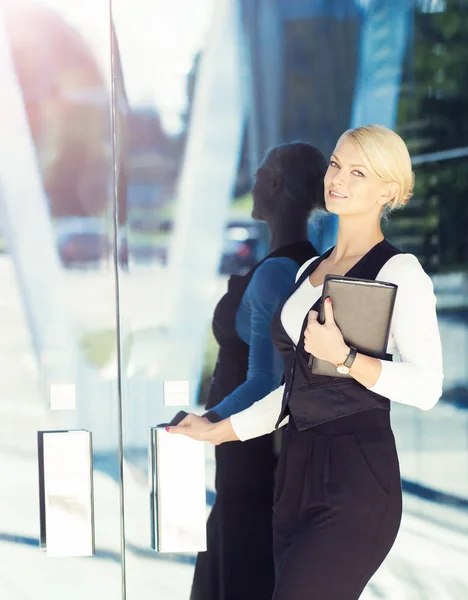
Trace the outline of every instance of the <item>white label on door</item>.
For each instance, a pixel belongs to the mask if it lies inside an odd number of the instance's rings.
[[[189,405],[190,399],[189,393],[190,391],[189,385],[189,381],[164,381],[164,406],[185,406]]]
[[[76,406],[76,388],[74,384],[49,384],[49,390],[50,406],[51,410],[75,410]]]

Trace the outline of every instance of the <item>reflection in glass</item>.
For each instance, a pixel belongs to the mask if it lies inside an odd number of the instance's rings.
[[[150,521],[147,506],[146,440],[148,428],[172,416],[177,409],[163,408],[164,381],[190,381],[191,404],[205,399],[217,347],[205,329],[216,300],[224,293],[227,273],[244,272],[266,252],[264,234],[251,222],[249,186],[252,167],[269,146],[299,138],[314,143],[326,153],[343,129],[373,120],[396,128],[411,143],[417,180],[415,197],[405,212],[392,218],[386,231],[390,240],[418,256],[432,276],[438,298],[442,337],[447,360],[444,400],[430,413],[419,413],[405,406],[393,406],[393,421],[400,452],[408,512],[400,542],[369,588],[368,597],[440,597],[440,580],[455,598],[468,589],[460,564],[460,552],[450,547],[450,566],[443,562],[439,539],[450,540],[449,523],[466,522],[466,510],[449,516],[447,505],[466,498],[466,347],[466,259],[463,166],[465,140],[460,109],[465,104],[466,24],[463,2],[346,2],[216,2],[212,21],[207,20],[207,5],[188,2],[135,2],[129,12],[125,0],[113,0],[114,22],[122,73],[115,89],[125,90],[117,104],[122,113],[117,136],[124,161],[118,164],[125,184],[119,189],[120,239],[123,256],[119,273],[123,374],[127,571],[128,597],[144,598],[147,593],[140,580],[144,571],[157,592],[162,580],[161,556],[140,550],[150,546]],[[161,594],[165,597],[188,599],[192,568],[176,553],[164,565],[174,577]],[[310,226],[314,242],[323,249],[334,243],[334,232],[326,215]],[[235,37],[225,18],[233,7],[241,7],[242,30]],[[430,570],[421,551],[427,547],[441,559]],[[208,500],[213,494],[213,463],[207,455]],[[234,38],[243,77],[234,78]],[[435,536],[426,515],[443,523]],[[206,139],[219,140],[212,155],[206,151]],[[457,152],[458,165],[453,155],[428,156],[445,150]],[[242,86],[244,109],[236,99]]]
[[[110,106],[110,17],[106,0],[6,0],[0,4],[0,70],[2,86],[0,101],[0,228],[1,232],[0,281],[2,292],[0,359],[2,370],[0,381],[0,466],[3,481],[0,510],[0,596],[13,600],[32,597],[42,599],[94,597],[96,589],[105,589],[111,598],[121,597],[117,415],[114,275],[111,268],[112,216],[111,192],[113,179],[109,120]],[[95,510],[96,522],[96,555],[89,559],[69,558],[58,564],[39,551],[40,530],[36,432],[85,429],[93,434]],[[79,480],[73,473],[73,456],[60,451],[52,455],[59,458],[66,475],[58,477],[60,486],[70,477],[70,490]],[[53,504],[53,513],[68,520],[69,510],[56,512],[57,503]],[[70,535],[58,542],[72,545],[76,535]],[[63,536],[62,521],[56,521],[56,532]],[[80,534],[90,531],[79,523],[75,525]]]
[[[231,25],[237,21],[235,2],[212,3],[208,1],[196,4],[181,0],[171,3],[138,1],[129,12],[125,0],[113,0],[115,105],[117,109],[115,141],[119,176],[126,184],[118,186],[119,243],[127,257],[127,264],[120,260],[119,283],[119,313],[122,343],[122,369],[126,564],[127,568],[127,595],[131,598],[162,597],[189,598],[195,548],[189,553],[176,552],[162,555],[151,550],[151,523],[148,499],[148,429],[170,419],[177,410],[175,395],[195,406],[203,367],[208,320],[225,280],[217,278],[228,210],[242,146],[244,109],[239,84],[239,50],[238,35]],[[205,527],[206,496],[203,490],[201,509],[194,525]],[[168,462],[169,482],[177,483],[180,469],[172,470]],[[170,388],[174,382],[184,384],[183,393],[174,393]]]
[[[467,440],[466,436],[468,396],[468,337],[467,274],[468,256],[466,199],[467,187],[465,174],[467,165],[466,132],[459,124],[461,107],[466,103],[466,89],[462,83],[468,71],[467,57],[459,50],[468,40],[468,30],[460,2],[420,2],[413,16],[412,43],[407,50],[399,110],[398,125],[412,148],[416,178],[415,195],[404,214],[396,215],[389,224],[388,233],[396,244],[404,250],[416,254],[425,268],[432,276],[437,297],[437,305],[444,355],[444,394],[441,402],[428,415],[398,415],[407,434],[402,437],[402,444],[413,437],[415,446],[412,459],[403,463],[403,475],[409,480],[446,495],[444,502],[461,504],[468,499],[468,479],[466,472]],[[462,512],[459,518],[466,519]]]

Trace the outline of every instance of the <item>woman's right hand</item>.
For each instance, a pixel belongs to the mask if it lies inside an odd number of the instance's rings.
[[[166,427],[166,431],[173,434],[180,434],[185,435],[197,441],[205,441],[210,442],[216,445],[228,441],[234,441],[238,439],[231,425],[230,419],[226,419],[217,423],[210,422],[207,418],[198,416],[193,414],[189,414],[176,426],[172,426]]]
[[[189,413],[178,425],[165,427],[167,432],[178,434],[182,434],[199,441],[210,441],[208,438],[208,433],[212,428],[212,424],[208,419]]]

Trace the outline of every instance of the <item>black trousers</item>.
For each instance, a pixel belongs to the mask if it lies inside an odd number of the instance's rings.
[[[272,434],[241,443],[237,442],[226,443],[216,447],[216,499],[207,523],[207,552],[198,553],[191,593],[190,600],[271,600],[275,578],[273,551],[272,510],[274,491],[274,475],[277,462]]]
[[[292,419],[286,431],[278,466],[273,522],[276,582],[273,600],[357,600],[371,577],[382,563],[394,543],[401,520],[401,486],[398,461],[388,410],[374,409],[321,425],[299,433]]]

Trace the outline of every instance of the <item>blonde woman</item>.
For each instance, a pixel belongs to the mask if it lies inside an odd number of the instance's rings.
[[[312,258],[301,267],[292,291],[279,308],[272,324],[272,336],[285,361],[285,384],[243,411],[214,425],[192,414],[171,431],[216,444],[254,438],[287,424],[277,475],[273,517],[276,578],[273,600],[356,600],[392,547],[398,531],[401,517],[401,489],[398,460],[390,420],[390,404],[397,402],[427,410],[434,406],[442,394],[442,358],[432,282],[414,255],[402,253],[385,240],[381,228],[382,215],[405,205],[411,196],[413,184],[410,156],[402,138],[382,126],[370,125],[345,132],[337,143],[325,177],[325,198],[327,210],[339,216],[339,228],[336,246],[319,257]],[[325,301],[325,324],[318,324],[317,313],[324,278],[328,273],[394,282],[398,287],[386,361],[370,357],[348,348],[334,320],[331,302]],[[351,378],[338,378],[313,375],[307,366],[310,354],[338,366],[347,364]],[[400,361],[393,361],[391,355],[399,355]]]

